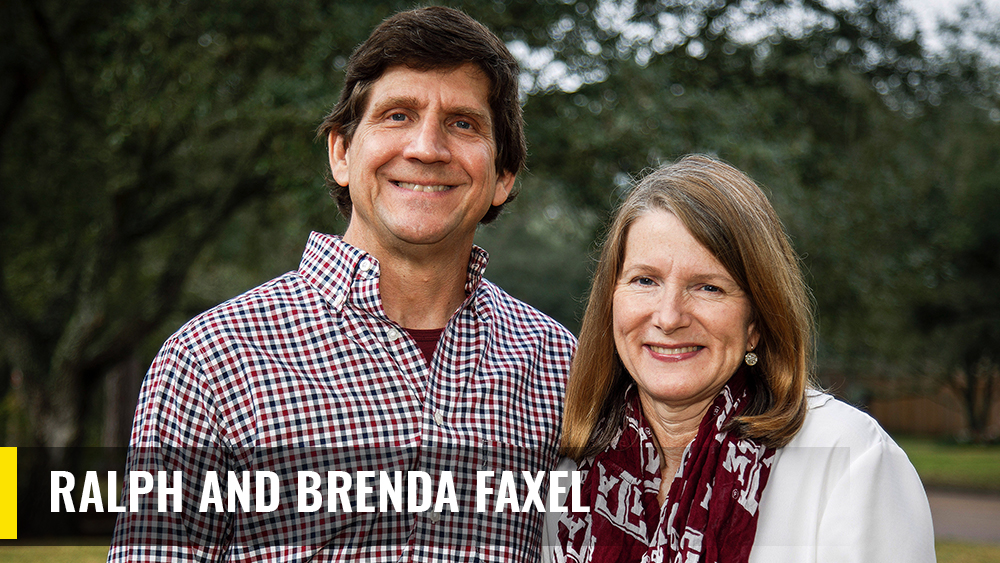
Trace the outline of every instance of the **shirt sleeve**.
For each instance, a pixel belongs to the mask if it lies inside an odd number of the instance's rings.
[[[933,526],[928,501],[920,480],[904,452],[886,435],[880,432],[881,436],[862,452],[852,451],[849,470],[836,481],[820,518],[817,560],[823,563],[850,563],[896,561],[906,561],[912,563],[933,563],[935,559]]]
[[[211,397],[202,368],[186,347],[174,338],[164,345],[151,366],[143,383],[133,424],[121,501],[125,508],[118,518],[108,557],[108,562],[179,561],[220,561],[227,551],[233,525],[226,512],[199,511],[203,477],[209,470],[225,476],[229,456],[220,439]],[[140,496],[134,512],[129,505],[129,477],[134,472],[148,472],[156,484],[151,492]],[[173,496],[168,496],[166,506],[159,506],[158,487],[161,476],[168,486],[179,487],[180,512],[173,511]]]

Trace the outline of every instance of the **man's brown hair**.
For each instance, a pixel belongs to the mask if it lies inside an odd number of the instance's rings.
[[[489,104],[492,115],[497,173],[517,174],[523,168],[526,157],[522,110],[518,98],[519,66],[502,41],[486,27],[463,12],[445,7],[435,6],[401,12],[384,20],[352,54],[347,65],[344,87],[337,103],[318,128],[318,135],[327,140],[331,134],[340,134],[349,143],[365,111],[372,86],[390,67],[403,66],[423,71],[454,68],[467,63],[475,63],[490,81]],[[342,215],[350,220],[352,205],[348,186],[340,186],[330,177],[328,185]],[[495,219],[504,205],[516,197],[516,190],[512,190],[506,201],[498,206],[491,206],[480,222],[487,223]]]

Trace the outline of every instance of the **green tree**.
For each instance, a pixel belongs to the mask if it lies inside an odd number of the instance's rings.
[[[126,365],[149,365],[146,339],[178,325],[170,315],[220,298],[211,291],[243,289],[260,281],[261,270],[287,269],[296,258],[238,254],[233,247],[280,249],[287,245],[281,223],[289,217],[330,229],[333,215],[322,216],[313,197],[306,205],[300,194],[307,190],[321,193],[323,150],[308,133],[337,94],[333,85],[357,36],[331,32],[328,21],[375,22],[385,11],[357,4],[326,8],[313,3],[257,2],[236,8],[207,2],[31,2],[16,0],[0,4],[0,26],[6,39],[0,57],[4,79],[0,99],[0,351],[19,378],[11,388],[29,423],[20,435],[7,438],[22,446],[45,446],[44,452],[83,444],[82,420],[100,420],[101,386],[108,374]],[[214,277],[215,282],[191,284],[192,270]],[[267,234],[254,231],[254,221],[276,224]],[[229,269],[216,269],[213,257],[228,257]],[[28,471],[29,481],[47,472]],[[51,461],[41,455],[39,470]],[[19,483],[30,491],[37,482]]]
[[[588,281],[588,254],[606,216],[631,179],[647,168],[694,150],[715,153],[738,165],[767,186],[811,274],[821,326],[820,358],[825,373],[908,372],[926,364],[943,373],[995,374],[996,305],[974,288],[995,286],[995,182],[997,102],[995,63],[959,47],[938,57],[924,53],[894,0],[860,0],[848,10],[812,0],[576,2],[537,1],[457,3],[499,33],[525,62],[525,110],[530,157],[513,213],[480,233],[479,241],[493,252],[490,276],[514,293],[575,327]],[[81,420],[98,418],[100,384],[119,370],[142,371],[163,338],[189,316],[295,265],[308,229],[336,232],[343,228],[324,193],[325,149],[310,133],[333,101],[347,55],[379,20],[407,4],[260,0],[235,6],[201,1],[73,3],[13,1],[0,5],[5,42],[0,49],[0,362],[23,377],[8,390],[24,405],[28,431],[18,443],[53,446],[84,443]],[[979,25],[975,6],[952,32],[996,48],[996,29]],[[941,354],[927,354],[926,338],[963,331],[983,335],[978,349],[949,340]]]
[[[965,403],[971,433],[981,435],[997,371],[989,350],[998,349],[992,335],[999,327],[991,297],[958,288],[995,287],[996,263],[991,257],[993,203],[997,122],[997,31],[981,5],[970,6],[945,40],[951,50],[940,54],[925,52],[904,9],[893,1],[868,1],[837,10],[816,2],[697,2],[577,3],[556,15],[543,41],[537,33],[512,32],[509,39],[527,53],[535,93],[526,103],[533,175],[558,194],[563,207],[595,229],[624,188],[646,168],[695,150],[716,153],[751,173],[767,187],[803,258],[814,292],[820,327],[820,378],[862,402],[875,378],[905,392],[927,392],[947,374]],[[963,327],[977,335],[973,343],[942,339],[948,344],[928,346],[928,336]],[[798,13],[801,24],[783,28],[781,17],[786,10]],[[747,24],[753,22],[756,36],[746,37]]]
[[[961,401],[970,438],[975,441],[991,439],[988,426],[996,389],[1000,382],[1000,300],[993,288],[1000,287],[1000,178],[1000,92],[995,85],[1000,84],[1000,31],[992,24],[986,6],[977,2],[965,8],[958,22],[946,27],[949,48],[941,65],[956,87],[949,91],[940,107],[930,111],[922,124],[928,141],[924,177],[930,187],[919,235],[919,253],[915,256],[922,285],[915,293],[908,317],[918,328],[913,355],[923,361],[926,370],[947,382]]]

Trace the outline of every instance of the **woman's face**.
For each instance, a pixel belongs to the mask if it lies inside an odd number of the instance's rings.
[[[625,366],[637,384],[643,402],[651,401],[678,408],[712,400],[739,366],[745,353],[755,347],[758,337],[751,319],[751,306],[748,298],[717,259],[695,239],[677,217],[667,211],[653,211],[640,216],[632,225],[627,237],[623,269],[615,287],[613,299],[614,336],[618,352]]]

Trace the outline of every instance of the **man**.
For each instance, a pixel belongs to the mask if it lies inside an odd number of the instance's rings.
[[[129,470],[179,470],[183,476],[182,512],[158,512],[153,493],[142,496],[143,510],[120,517],[109,560],[215,560],[530,561],[539,558],[541,514],[475,511],[476,470],[550,470],[556,461],[565,378],[576,341],[562,326],[482,279],[487,254],[472,244],[478,223],[494,219],[514,194],[513,184],[526,156],[517,90],[518,66],[501,41],[477,21],[456,10],[434,7],[400,13],[384,21],[350,57],[342,97],[319,129],[328,142],[334,197],[349,223],[343,238],[312,233],[298,269],[194,318],[167,341],[151,367],[142,390],[132,433]],[[365,500],[345,493],[361,490],[359,469],[386,476],[422,472],[442,486],[444,473],[453,469],[457,500],[425,509],[365,510]],[[281,483],[280,507],[270,507],[275,495],[260,495],[264,510],[239,509],[243,472],[272,471]],[[306,473],[335,481],[304,495],[289,481]],[[211,471],[220,476],[214,489],[197,481]],[[369,497],[376,500],[387,485],[377,482]]]

